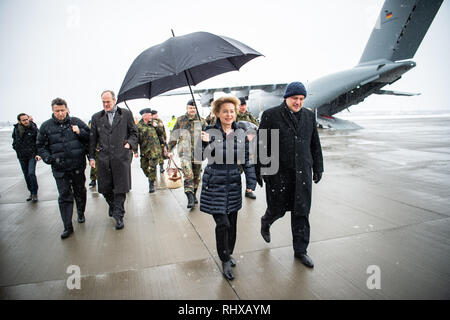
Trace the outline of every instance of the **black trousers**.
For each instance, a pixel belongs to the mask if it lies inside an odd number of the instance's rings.
[[[291,212],[291,228],[293,240],[293,248],[295,253],[303,254],[307,254],[307,248],[309,244],[310,236],[310,232],[309,215],[301,215]],[[262,221],[271,225],[277,220],[285,215],[285,212],[279,215],[273,215],[269,209],[267,209],[264,216],[262,217]]]
[[[220,260],[223,262],[229,261],[234,249],[236,240],[237,220],[237,211],[226,214],[213,214],[213,217],[216,223],[215,233],[216,235],[216,242],[217,250]]]
[[[58,200],[61,216],[64,226],[64,231],[73,228],[72,221],[74,199],[75,201],[78,215],[84,213],[86,205],[86,199],[87,191],[85,185],[86,178],[85,177],[84,169],[80,169],[68,172],[53,172],[55,178],[59,195]]]
[[[109,209],[115,219],[121,218],[123,219],[125,212],[124,207],[124,203],[126,199],[126,193],[111,193],[107,194],[103,194],[109,206]]]
[[[38,186],[37,179],[35,173],[37,160],[33,157],[34,158],[26,159],[19,159],[22,171],[24,175],[28,190],[29,190],[32,195],[36,195],[38,190]]]

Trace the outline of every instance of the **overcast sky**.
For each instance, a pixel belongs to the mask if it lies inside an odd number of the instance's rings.
[[[177,36],[197,31],[206,31],[239,40],[265,55],[249,62],[238,72],[230,72],[205,81],[196,87],[201,88],[256,84],[283,83],[293,81],[310,81],[330,73],[347,69],[357,64],[383,5],[384,0],[301,1],[297,0],[255,1],[230,0],[226,1],[114,0],[0,0],[0,97],[0,121],[14,121],[19,112],[31,113],[39,123],[51,116],[51,100],[57,96],[66,99],[73,115],[86,120],[95,112],[102,109],[100,94],[106,88],[117,92],[132,61],[144,50],[169,38],[173,28]],[[400,81],[384,89],[423,93],[416,97],[372,96],[353,108],[374,108],[378,105],[416,109],[425,108],[450,109],[448,91],[450,63],[449,56],[450,7],[448,1],[444,1],[413,60],[417,62],[417,67],[405,74]],[[156,97],[149,102],[140,100],[128,103],[136,114],[144,105],[157,109],[162,116],[182,113],[189,97]]]

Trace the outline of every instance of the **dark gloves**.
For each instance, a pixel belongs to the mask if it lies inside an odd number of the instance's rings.
[[[320,181],[322,177],[322,173],[316,172],[314,172],[313,175],[313,180],[315,184],[316,182],[316,184]]]

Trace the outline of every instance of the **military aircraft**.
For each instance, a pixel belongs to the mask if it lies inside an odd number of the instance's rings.
[[[309,98],[305,100],[304,107],[314,110],[319,126],[340,129],[355,129],[360,127],[356,123],[334,117],[335,114],[361,102],[371,94],[383,94],[405,96],[419,95],[416,93],[412,93],[384,90],[382,88],[399,80],[403,74],[416,66],[416,62],[404,59],[411,59],[416,52],[443,1],[444,0],[386,0],[382,8],[373,30],[358,64],[350,69],[328,75],[305,84]],[[287,82],[278,84],[256,85],[202,89],[193,90],[199,95],[202,107],[209,107],[215,92],[222,92],[232,94],[239,98],[243,97],[248,100],[248,110],[259,117],[265,109],[281,104]],[[165,95],[182,94],[174,92]]]

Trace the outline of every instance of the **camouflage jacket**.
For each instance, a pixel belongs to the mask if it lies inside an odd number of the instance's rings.
[[[241,121],[247,121],[253,123],[257,126],[259,126],[259,123],[250,112],[247,111],[244,113],[239,112],[237,113],[236,122]]]
[[[140,151],[141,155],[148,158],[155,159],[160,158],[162,154],[162,147],[164,146],[163,133],[159,127],[154,127],[152,121],[146,124],[143,120],[140,120],[136,126],[138,130],[138,143],[140,146]],[[132,151],[137,152],[137,144]]]
[[[188,156],[192,156],[194,151],[194,141],[198,140],[201,147],[201,133],[202,127],[206,127],[206,121],[201,117],[201,125],[198,119],[198,114],[193,118],[189,118],[186,112],[184,116],[178,117],[172,132],[171,134],[168,151],[172,152],[173,148],[178,144],[178,154],[181,158],[184,155]],[[187,134],[189,131],[189,135]]]
[[[214,125],[216,122],[216,116],[211,113],[206,117],[205,121],[206,121],[208,125]]]
[[[156,124],[158,128],[162,134],[162,136],[165,144],[167,141],[167,137],[163,121],[160,119],[153,119],[152,122],[156,122]]]

